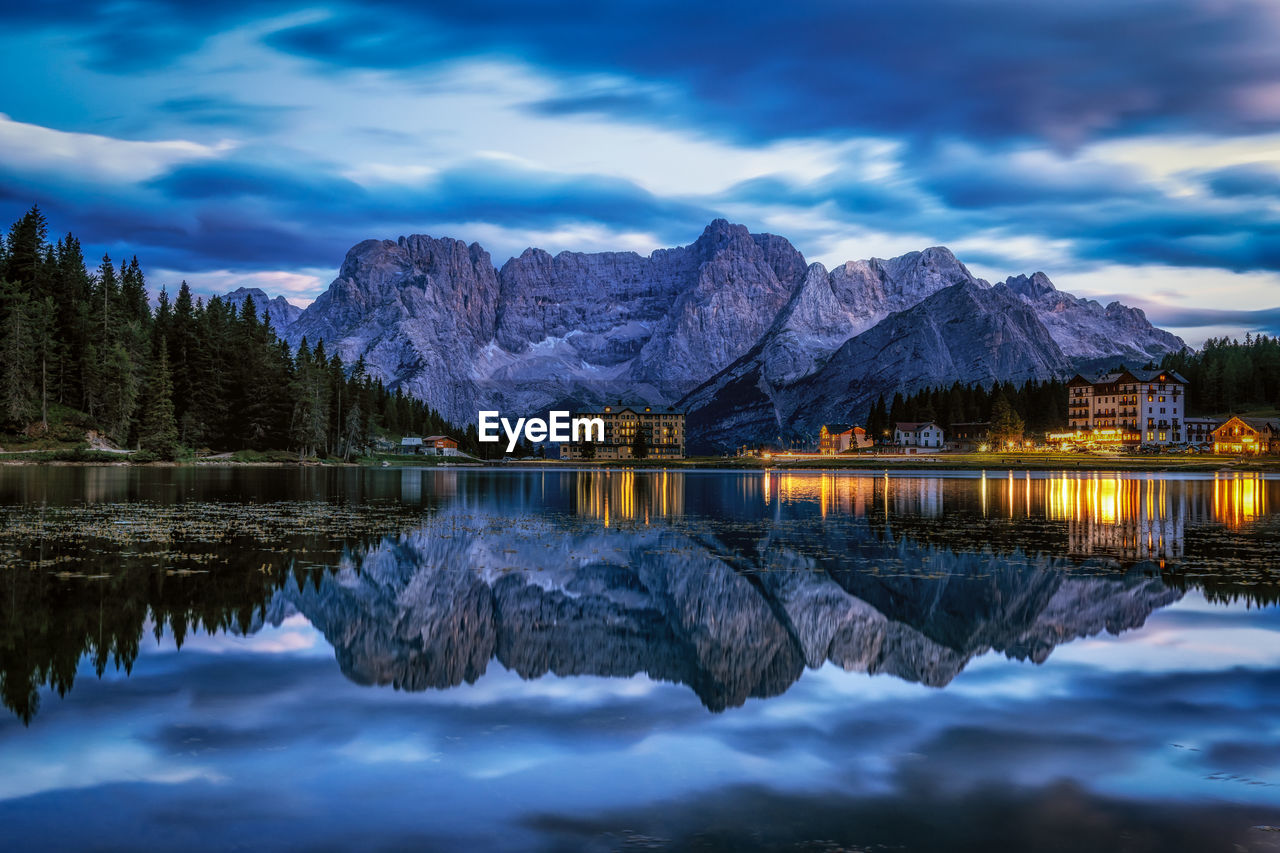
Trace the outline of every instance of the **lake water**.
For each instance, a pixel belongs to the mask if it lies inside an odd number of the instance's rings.
[[[701,471],[0,467],[0,849],[220,849],[988,851],[1280,851],[1280,480],[1251,475],[761,473]]]

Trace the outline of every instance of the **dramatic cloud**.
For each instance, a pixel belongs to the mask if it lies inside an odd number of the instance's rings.
[[[885,4],[752,4],[727,14],[721,7],[679,3],[374,3],[397,13],[378,15],[339,9],[325,18],[282,29],[269,37],[273,45],[327,63],[352,67],[408,69],[476,53],[501,53],[567,72],[609,72],[671,89],[670,98],[628,90],[556,97],[533,105],[544,112],[604,112],[642,121],[679,120],[754,139],[849,132],[984,138],[1034,137],[1072,146],[1099,135],[1158,129],[1231,133],[1274,129],[1280,118],[1280,97],[1274,89],[1280,58],[1270,46],[1278,28],[1272,7],[1258,2],[1205,3],[1188,0],[1118,4],[1095,0],[1063,6],[987,0],[978,3],[916,2]]]
[[[33,202],[47,209],[55,230],[76,230],[90,252],[137,253],[146,267],[222,285],[228,272],[252,281],[283,273],[323,280],[354,242],[417,232],[480,240],[499,263],[531,243],[559,249],[652,248],[691,241],[715,215],[790,237],[809,259],[831,264],[947,243],[991,279],[1042,268],[1057,280],[1101,269],[1183,269],[1210,274],[1280,272],[1280,51],[1280,11],[1262,0],[1158,0],[1040,4],[1009,0],[754,4],[743,7],[637,2],[281,2],[145,0],[122,5],[56,0],[38,4],[0,3],[0,75],[23,82],[0,93],[0,216],[12,220]],[[1247,292],[1230,317],[1209,288],[1168,295],[1119,291],[1194,328],[1267,329],[1280,295],[1266,287]]]

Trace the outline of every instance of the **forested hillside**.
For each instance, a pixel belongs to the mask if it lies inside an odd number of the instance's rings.
[[[995,383],[989,387],[979,384],[955,383],[949,387],[927,389],[911,395],[896,394],[890,403],[881,397],[872,408],[867,421],[868,432],[879,438],[891,435],[895,423],[901,421],[935,421],[947,431],[956,423],[991,422],[995,411],[1005,408],[1019,419],[1033,433],[1065,428],[1066,384],[1060,380],[1030,381],[1019,385],[1009,382]]]
[[[1280,407],[1280,338],[1264,335],[1246,335],[1244,342],[1225,338],[1212,338],[1197,352],[1170,354],[1163,359],[1161,368],[1179,371],[1188,381],[1187,399],[1189,415],[1212,415]]]
[[[294,354],[247,298],[238,311],[220,298],[195,299],[184,281],[174,298],[162,287],[153,306],[138,258],[118,263],[106,256],[92,271],[86,266],[79,242],[71,233],[50,243],[44,216],[34,207],[11,226],[0,250],[0,431],[35,439],[56,427],[64,438],[95,430],[114,443],[171,460],[186,448],[292,450],[304,455],[349,456],[367,451],[378,431],[424,434],[451,431],[451,427],[424,403],[388,389],[368,376],[362,363],[347,365],[304,340]]]

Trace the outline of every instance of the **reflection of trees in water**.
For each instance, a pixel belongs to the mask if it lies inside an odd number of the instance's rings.
[[[287,581],[301,587],[318,582],[323,569],[336,564],[349,546],[360,550],[379,540],[382,532],[404,524],[404,515],[344,506],[306,503],[243,505],[193,503],[162,506],[143,504],[107,504],[94,507],[5,508],[0,530],[0,700],[27,723],[38,710],[40,687],[50,687],[63,696],[73,685],[80,661],[89,659],[100,677],[109,666],[130,673],[147,629],[159,640],[166,632],[180,647],[191,631],[248,633],[261,626],[267,604]]]
[[[220,562],[213,570],[203,561],[195,570],[178,561],[165,567],[143,554],[126,557],[113,556],[108,549],[101,554],[105,576],[91,580],[69,579],[44,570],[7,569],[0,575],[4,597],[0,609],[3,637],[0,641],[0,690],[5,705],[27,722],[38,710],[38,689],[45,685],[64,695],[73,685],[79,661],[88,656],[100,677],[109,664],[130,673],[148,624],[158,639],[167,631],[179,647],[191,630],[248,632],[256,622],[263,607],[288,573],[283,555],[253,550],[249,541],[237,557]],[[177,574],[173,572],[197,571],[201,574]]]

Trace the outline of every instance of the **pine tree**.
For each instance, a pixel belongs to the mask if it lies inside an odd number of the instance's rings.
[[[1021,440],[1024,432],[1024,424],[1022,418],[1015,412],[1003,393],[998,392],[992,404],[992,410],[989,434],[993,442],[999,447],[1004,447]]]
[[[34,360],[35,345],[31,320],[31,301],[18,284],[0,281],[0,421],[15,429],[23,429],[36,413],[36,380]]]
[[[47,224],[45,218],[37,206],[33,206],[28,212],[10,227],[6,240],[4,269],[0,269],[0,278],[13,284],[22,285],[25,292],[29,294],[48,295],[39,291],[45,269]]]
[[[162,459],[171,460],[176,457],[178,449],[178,430],[174,409],[172,380],[167,352],[167,342],[161,341],[158,350],[158,356],[147,395],[148,399],[139,430],[139,449],[153,453]]]

